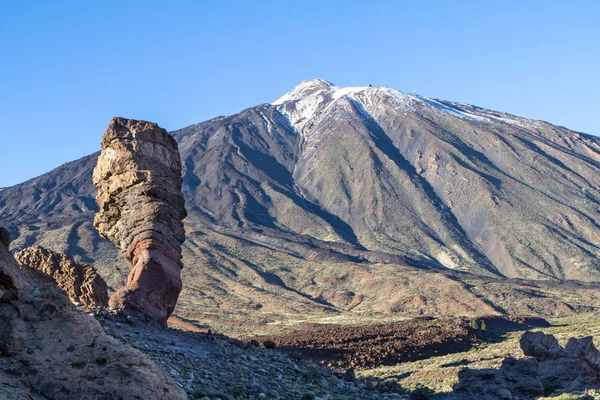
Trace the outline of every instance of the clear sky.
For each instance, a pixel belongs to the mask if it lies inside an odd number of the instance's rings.
[[[170,131],[220,115],[233,114],[245,108],[275,100],[302,80],[322,77],[340,86],[383,85],[436,98],[467,103],[546,121],[587,133],[600,134],[600,1],[414,1],[159,1],[1,1],[0,5],[0,188],[40,175],[61,164],[98,151],[101,135],[113,115],[154,121]]]

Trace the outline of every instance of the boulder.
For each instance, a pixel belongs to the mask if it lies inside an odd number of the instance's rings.
[[[180,275],[183,265],[181,261],[181,246],[185,238],[182,220],[187,216],[182,191],[181,161],[177,143],[167,132],[154,123],[120,118],[113,118],[102,138],[100,155],[93,174],[93,183],[98,188],[97,200],[99,210],[95,217],[94,224],[102,236],[112,241],[133,266],[126,285],[111,296],[108,304],[115,309],[133,309],[164,325],[168,317],[174,310],[182,285]]]
[[[589,337],[579,338],[581,339],[571,338],[569,339],[565,347],[565,350],[570,357],[578,357],[584,359],[589,365],[595,369],[600,372],[600,351],[594,346],[593,339],[590,335]]]
[[[580,392],[590,388],[600,388],[600,352],[595,348],[591,336],[579,339],[571,338],[564,349],[555,337],[541,332],[525,332],[521,337],[520,342],[521,348],[524,354],[529,357],[518,359],[509,357],[505,359],[499,369],[472,370],[467,368],[459,372],[459,381],[454,387],[453,395],[459,398],[477,398],[481,400],[497,398],[506,399],[533,399],[538,397],[546,391]]]
[[[518,398],[529,398],[538,396],[542,394],[544,389],[542,382],[538,376],[539,365],[537,360],[533,358],[525,358],[517,359],[510,357],[504,359],[500,368],[500,373],[504,381],[506,388]]]
[[[520,342],[523,353],[536,358],[539,363],[538,378],[554,390],[578,390],[588,387],[597,387],[600,383],[600,353],[594,346],[592,337],[578,338],[570,338],[565,348],[559,345],[555,337],[541,332],[527,332],[522,335]]]
[[[538,376],[538,361],[532,358],[517,359],[510,357],[504,359],[500,369],[496,370],[492,369],[476,370],[465,368],[458,373],[459,383],[455,385],[453,394],[458,395],[462,398],[477,398],[482,400],[493,399],[532,399],[542,394],[544,389],[543,385]]]
[[[564,349],[564,357],[552,359],[547,359],[540,361],[539,370],[538,375],[543,382],[554,390],[563,390],[574,391],[581,390],[585,388],[598,387],[600,380],[598,365],[598,351],[595,347],[591,337],[579,338],[581,339],[570,338]]]
[[[36,269],[20,268],[4,243],[0,244],[0,398],[38,398],[67,399],[129,399],[138,398],[165,399],[187,399],[186,394],[177,385],[174,380],[144,354],[106,334],[100,324],[91,316],[77,309],[55,283]]]
[[[459,371],[458,376],[459,382],[454,385],[452,395],[457,398],[476,398],[482,400],[513,399],[511,392],[506,387],[498,370],[488,369],[477,370],[468,368],[464,368],[463,370]]]
[[[94,268],[88,265],[76,262],[65,254],[61,254],[38,246],[31,246],[15,254],[15,258],[22,267],[36,269],[53,279],[61,290],[62,289],[73,302],[82,304],[88,307],[102,307],[108,305],[108,296],[107,285]]]
[[[537,360],[554,359],[567,356],[565,350],[561,347],[556,338],[552,335],[541,332],[536,332],[528,331],[523,334],[520,339],[520,346],[522,351],[525,356],[537,358]]]

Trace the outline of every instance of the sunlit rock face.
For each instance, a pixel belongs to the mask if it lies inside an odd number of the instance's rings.
[[[31,399],[42,397],[56,399],[131,399],[135,398],[171,400],[187,399],[185,392],[179,388],[173,378],[141,352],[107,334],[95,318],[76,308],[62,290],[45,274],[34,268],[20,267],[9,251],[10,236],[4,228],[0,227],[0,308],[0,398]]]
[[[126,285],[110,297],[109,306],[119,309],[134,309],[163,324],[173,311],[182,287],[180,273],[183,266],[181,259],[181,244],[186,240],[182,220],[187,216],[182,191],[181,161],[177,143],[165,130],[151,122],[114,118],[102,138],[100,155],[93,174],[93,182],[98,190],[97,201],[99,208],[94,220],[94,225],[102,236],[112,241],[133,266]]]
[[[58,253],[40,246],[31,246],[15,254],[15,258],[23,268],[30,268],[38,270],[53,279],[57,284],[59,288],[63,290],[74,303],[83,305],[87,307],[103,307],[107,305],[108,301],[108,294],[106,282],[101,277],[92,266],[81,263],[75,261],[64,253]]]

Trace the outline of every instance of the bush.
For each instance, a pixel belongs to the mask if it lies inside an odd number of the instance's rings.
[[[473,318],[471,321],[471,328],[477,330],[486,331],[487,329],[487,327],[485,321],[481,319],[477,318]]]
[[[275,349],[277,347],[275,342],[271,340],[267,340],[263,342],[263,346],[268,349]]]

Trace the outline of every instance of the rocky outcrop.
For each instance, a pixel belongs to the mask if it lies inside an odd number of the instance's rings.
[[[565,349],[559,344],[557,339],[552,335],[541,332],[531,332],[531,331],[523,334],[520,339],[520,346],[522,351],[525,356],[541,359],[553,359],[566,356]]]
[[[594,368],[598,371],[600,371],[600,351],[594,346],[592,337],[585,337],[580,339],[570,338],[565,347],[565,351],[570,355],[579,357],[586,361],[590,366]]]
[[[140,398],[165,399],[186,399],[186,395],[162,369],[141,352],[107,335],[101,325],[92,317],[77,309],[50,278],[33,269],[20,268],[3,241],[0,245],[0,398],[35,399],[40,398],[65,399],[127,399]],[[7,231],[0,229],[0,237]]]
[[[600,384],[600,353],[594,346],[592,337],[578,338],[570,338],[566,346],[551,347],[544,352],[545,347],[540,347],[536,349],[534,357],[538,360],[539,364],[538,378],[548,387],[554,390],[580,390],[593,387],[597,388]],[[540,338],[539,332],[526,332],[521,339],[521,343],[525,342],[534,343],[536,336]]]
[[[19,309],[15,306],[14,302],[18,299],[19,291],[24,287],[24,281],[19,273],[19,269],[16,263],[11,262],[8,246],[10,242],[10,236],[7,230],[0,227],[0,261],[0,355],[3,355],[12,357],[22,352],[25,346],[26,328]]]
[[[97,201],[100,208],[93,223],[102,236],[112,241],[133,266],[126,285],[110,297],[109,306],[119,309],[128,308],[141,312],[156,321],[164,323],[173,311],[182,286],[180,275],[183,265],[181,261],[181,245],[186,238],[182,222],[186,215],[182,189],[181,162],[177,144],[167,132],[154,123],[120,118],[114,118],[105,132],[101,144],[101,152],[93,176],[93,183],[98,188]]]
[[[10,243],[10,235],[9,231],[4,228],[0,228],[0,244],[2,244],[8,247]]]
[[[38,246],[31,246],[15,254],[15,258],[22,267],[35,269],[43,273],[51,278],[55,281],[59,288],[63,290],[74,303],[83,305],[89,307],[102,307],[108,305],[108,293],[106,283],[93,267],[88,265],[76,262],[65,254],[61,254]]]
[[[517,359],[508,357],[503,361],[500,369],[489,369],[475,370],[466,368],[458,373],[459,383],[454,386],[451,398],[467,399],[468,398],[477,398],[481,400],[512,399],[531,399],[542,394],[544,388],[541,382],[538,378],[538,363],[534,358]]]
[[[594,347],[592,336],[579,339],[571,338],[563,349],[554,336],[540,332],[525,332],[520,339],[521,349],[526,358],[517,359],[513,358],[506,358],[499,369],[474,370],[467,368],[459,372],[459,383],[455,385],[450,398],[477,398],[481,400],[494,399],[533,399],[545,392],[548,394],[555,391],[564,392],[564,391],[575,392],[587,389],[600,387],[600,351]]]

